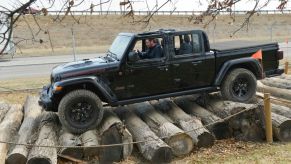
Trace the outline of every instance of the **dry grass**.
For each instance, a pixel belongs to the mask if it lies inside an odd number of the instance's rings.
[[[78,53],[85,53],[104,52],[118,33],[123,32],[139,32],[164,28],[164,29],[173,28],[178,30],[201,29],[205,30],[208,33],[210,41],[214,41],[225,40],[239,39],[250,40],[270,40],[270,28],[272,24],[276,22],[276,24],[273,28],[273,41],[283,41],[288,37],[290,37],[290,30],[291,20],[290,15],[286,14],[287,15],[263,15],[255,16],[251,19],[251,23],[248,30],[245,27],[232,38],[230,38],[231,33],[237,29],[244,20],[245,16],[236,16],[236,22],[231,22],[230,16],[219,16],[216,22],[216,27],[215,32],[213,24],[204,29],[203,29],[202,25],[196,25],[189,21],[187,16],[154,16],[149,25],[145,27],[144,23],[133,24],[131,18],[127,18],[120,16],[84,16],[80,18],[80,24],[76,24],[70,16],[64,19],[62,23],[52,21],[51,17],[37,16],[37,20],[43,29],[48,29],[50,34],[53,46],[55,51],[53,55],[64,54],[68,54],[72,52],[72,42],[71,27],[74,27],[77,50]],[[48,35],[41,31],[35,38],[36,42],[27,41],[20,44],[19,45],[23,53],[22,55],[32,56],[41,55],[51,55],[52,53]],[[37,32],[38,28],[31,16],[27,15],[18,22],[18,25],[14,31],[14,36],[24,38],[32,38],[30,30],[27,26],[25,20],[30,23],[33,33]],[[37,43],[40,39],[44,40],[43,44]],[[136,17],[137,21],[141,17]]]

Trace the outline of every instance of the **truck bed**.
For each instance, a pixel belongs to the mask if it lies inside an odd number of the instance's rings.
[[[246,41],[238,40],[236,41],[228,41],[215,43],[211,44],[211,49],[219,52],[220,51],[232,51],[238,49],[243,49],[248,48],[246,49],[260,48],[265,49],[263,48],[272,47],[278,47],[278,44],[275,42],[272,43],[268,42],[262,42]]]
[[[245,41],[227,41],[225,42],[221,42],[212,44],[211,46],[211,50],[215,52],[217,59],[217,68],[220,68],[224,62],[225,62],[232,59],[246,57],[250,57],[256,52],[261,49],[263,53],[263,62],[262,60],[264,72],[268,75],[269,74],[275,74],[274,72],[276,71],[279,65],[278,59],[276,54],[279,48],[278,43],[259,42]]]

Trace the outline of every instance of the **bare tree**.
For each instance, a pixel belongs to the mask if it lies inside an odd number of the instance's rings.
[[[43,25],[38,22],[36,16],[34,15],[41,14],[44,16],[48,15],[51,10],[57,2],[61,6],[54,17],[52,17],[54,22],[61,22],[69,16],[73,18],[76,23],[80,23],[80,17],[75,17],[74,11],[79,6],[87,2],[89,0],[29,0],[25,3],[22,4],[20,0],[16,0],[13,10],[4,6],[0,6],[0,28],[8,27],[4,30],[0,30],[0,44],[4,44],[4,48],[0,49],[0,54],[2,54],[12,40],[13,29],[17,26],[18,19],[25,14],[31,14],[34,18],[34,23],[37,25],[38,29],[36,32],[32,30],[30,26],[31,22],[24,20],[27,26],[31,33],[31,38],[17,38],[17,42],[14,42],[15,46],[17,46],[19,42],[30,40],[34,42],[38,42],[41,43],[45,41],[41,39],[37,40],[35,36],[42,32],[48,35],[51,45],[53,51],[53,48],[48,29],[43,28]],[[189,21],[198,24],[203,24],[204,27],[206,27],[213,22],[218,15],[222,12],[229,12],[229,15],[232,20],[235,21],[235,13],[233,10],[233,6],[239,2],[244,0],[207,0],[207,9],[199,15],[193,15],[189,17]],[[154,2],[155,4],[153,8],[150,8],[147,0],[144,0],[145,6],[147,6],[148,11],[147,14],[141,17],[135,17],[135,11],[133,3],[138,0],[120,0],[120,6],[125,9],[123,16],[132,18],[134,23],[143,23],[147,26],[154,16],[158,11],[162,10],[165,5],[170,4],[175,7],[171,10],[176,11],[175,2],[172,0],[166,0],[158,4],[158,0]],[[233,36],[244,27],[248,27],[251,17],[269,4],[271,0],[253,0],[255,3],[253,7],[246,13],[245,18],[243,22],[239,28],[232,33]],[[99,5],[109,4],[108,10],[110,10],[110,6],[113,0],[94,0],[88,7],[84,9],[84,12],[93,13]],[[288,0],[275,0],[278,1],[278,9],[282,11],[285,9],[288,2]],[[33,12],[30,7],[37,2],[37,3],[43,4],[42,9],[37,12]],[[200,5],[206,1],[196,0],[191,1],[184,1],[184,3],[188,3],[191,5],[198,1]],[[210,17],[212,19],[206,19],[206,17]],[[100,10],[103,10],[101,5]]]

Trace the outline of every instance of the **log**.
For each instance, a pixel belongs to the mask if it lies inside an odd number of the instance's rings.
[[[136,144],[143,157],[153,163],[167,163],[171,162],[172,158],[172,149],[152,131],[146,123],[138,117],[135,113],[131,112],[128,108],[124,108],[120,107],[114,111],[118,114],[118,116],[124,120],[125,124],[129,131],[133,136],[135,142],[140,142],[138,143]],[[146,142],[141,142],[142,141],[148,141]]]
[[[58,141],[61,146],[81,146],[82,144],[82,143],[79,136],[71,133],[65,130],[66,129],[61,129]],[[82,159],[83,157],[83,150],[80,148],[62,148],[58,149],[58,154],[59,154],[72,157],[76,159]]]
[[[98,155],[99,148],[97,147],[89,147],[92,146],[96,146],[100,145],[99,143],[97,131],[94,129],[95,130],[90,130],[82,134],[81,137],[82,145],[85,146],[90,146],[86,148],[84,148],[84,158],[89,159],[89,160],[93,158],[93,157]]]
[[[291,108],[291,101],[280,98],[276,98],[272,96],[270,96],[271,100],[271,103],[274,104],[282,106],[287,106],[285,107]],[[257,103],[263,102],[264,96],[264,94],[259,92],[256,92],[257,99]]]
[[[1,123],[5,116],[7,112],[10,107],[8,104],[1,102],[0,105],[0,123]]]
[[[291,119],[291,109],[288,107],[280,105],[272,104],[271,103],[272,111],[273,112],[280,115],[284,116]]]
[[[271,96],[282,98],[287,100],[291,100],[291,94],[290,90],[278,88],[267,86],[263,84],[259,81],[257,81],[257,91],[259,92],[263,92],[261,93],[267,92],[271,94]]]
[[[53,146],[57,146],[58,144],[58,134],[60,126],[60,125],[57,114],[53,112],[45,112],[42,117],[40,125],[40,129],[38,135],[38,137],[35,143],[35,145]],[[31,150],[28,156],[28,159],[27,164],[56,164],[57,162],[57,148],[53,148],[41,147],[34,146]]]
[[[291,141],[291,119],[280,115],[275,113],[272,113],[272,122],[273,134],[277,140],[287,142]]]
[[[195,102],[190,100],[186,97],[177,97],[179,98],[175,98],[174,101],[177,105],[187,113],[193,116],[195,116],[201,119],[202,123],[205,125],[211,125],[206,127],[206,128],[213,133],[217,140],[218,139],[223,139],[228,138],[232,135],[228,126],[228,122],[221,121],[221,118],[220,118],[199,105]]]
[[[24,106],[24,119],[18,132],[18,139],[17,143],[19,143],[30,144],[35,142],[35,138],[30,136],[33,136],[34,133],[36,133],[39,123],[42,110],[42,109],[38,104],[38,97],[34,96],[27,96]],[[7,163],[10,164],[18,163],[19,164],[24,164],[28,161],[27,160],[28,153],[30,149],[29,147],[20,145],[16,145],[9,154],[6,160]]]
[[[258,109],[260,107],[256,104],[248,104],[236,102],[228,101],[223,101],[221,97],[217,94],[210,94],[204,104],[206,109],[222,118],[229,122],[229,126],[231,130],[233,133],[234,137],[240,140],[253,141],[259,141],[263,140],[264,135],[263,137],[262,121],[262,117],[260,117],[260,113]]]
[[[174,156],[182,156],[187,154],[191,152],[193,148],[193,143],[192,138],[181,129],[176,126],[170,122],[159,113],[154,108],[149,102],[143,102],[145,103],[141,103],[130,105],[129,108],[130,108],[136,112],[146,123],[152,130],[154,132],[160,137],[164,139],[164,141],[172,148]]]
[[[260,80],[263,84],[268,86],[273,87],[285,89],[291,89],[291,81],[289,80],[277,78],[267,78]]]
[[[101,140],[100,144],[104,145],[109,144],[131,143],[133,140],[131,135],[122,122],[115,113],[114,114],[111,110],[107,109],[108,110],[104,110],[104,114],[103,119],[101,122],[98,130]],[[101,163],[108,162],[117,162],[130,156],[132,152],[133,146],[132,144],[126,144],[123,146],[105,147],[100,149],[99,158]]]
[[[276,76],[276,78],[278,78],[287,80],[291,80],[291,75],[282,74],[281,76]]]
[[[0,141],[12,141],[13,137],[17,131],[21,124],[21,122],[23,118],[23,109],[21,105],[11,105],[3,120],[0,124]],[[0,164],[4,164],[9,147],[9,145],[4,143],[0,143]]]
[[[155,101],[151,101],[151,103],[155,108],[164,113],[168,115],[174,122],[179,127],[187,132],[191,137],[195,146],[200,147],[209,147],[213,145],[214,143],[214,137],[203,125],[201,121],[201,120],[194,116],[191,116],[187,114],[173,102],[171,100],[167,99],[162,99],[164,100]]]

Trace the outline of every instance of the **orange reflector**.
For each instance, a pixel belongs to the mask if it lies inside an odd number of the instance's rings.
[[[61,91],[62,89],[62,87],[60,86],[56,86],[55,89],[55,91]]]

